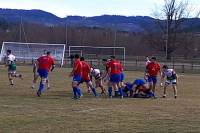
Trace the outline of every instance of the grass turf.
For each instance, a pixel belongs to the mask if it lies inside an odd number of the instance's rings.
[[[173,99],[173,91],[170,87],[168,90],[168,97],[165,99],[160,98],[154,99],[108,99],[105,95],[97,99],[85,92],[83,98],[80,100],[72,100],[71,83],[70,79],[68,76],[70,70],[66,68],[60,69],[56,69],[50,76],[51,89],[46,91],[40,98],[36,96],[36,90],[38,89],[33,90],[30,88],[32,81],[32,71],[31,67],[19,67],[18,72],[22,73],[24,77],[22,81],[18,79],[15,80],[15,86],[11,87],[8,83],[6,69],[2,65],[0,72],[0,132],[5,133],[14,132],[23,133],[31,132],[39,133],[37,132],[67,133],[65,132],[74,133],[109,133],[113,132],[126,133],[140,132],[141,133],[145,132],[149,133],[162,132],[200,132],[200,88],[199,90],[200,82],[200,75],[181,75],[178,87],[178,99]],[[131,81],[136,78],[143,77],[143,73],[133,71],[131,72],[126,72],[126,81]],[[162,97],[162,89],[157,86],[157,95]],[[86,86],[81,86],[84,91]]]

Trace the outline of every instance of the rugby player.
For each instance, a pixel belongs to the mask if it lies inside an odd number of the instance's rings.
[[[18,74],[16,71],[17,67],[16,66],[16,57],[13,55],[11,50],[7,50],[7,51],[6,55],[4,59],[6,66],[7,68],[8,66],[8,78],[11,86],[12,85],[13,87],[14,83],[14,79],[12,79],[16,77],[17,78],[23,79],[21,74]]]
[[[92,91],[95,97],[97,97],[97,93],[95,88],[94,88],[90,77],[90,73],[91,69],[90,65],[86,62],[85,61],[84,57],[81,57],[80,60],[82,63],[82,79],[81,83],[85,82],[87,86],[87,88],[91,88]]]
[[[112,58],[110,62],[108,64],[108,73],[110,77],[110,83],[108,89],[109,97],[112,98],[112,87],[113,87],[115,91],[115,95],[118,96],[118,92],[121,98],[123,98],[123,91],[120,85],[121,79],[121,73],[122,67],[121,63],[117,60],[116,61],[115,56],[110,57]]]
[[[174,97],[176,100],[177,96],[177,85],[178,77],[174,69],[169,69],[167,65],[163,65],[162,69],[162,73],[161,86],[163,86],[163,82],[166,77],[164,88],[163,98],[167,97],[166,96],[166,93],[167,87],[171,84],[173,88],[174,92]]]
[[[39,77],[39,73],[37,72],[38,70],[36,60],[33,64],[33,80],[31,88],[34,89],[35,88],[35,84],[36,84]],[[50,89],[50,84],[49,79],[50,78],[46,79],[47,89]],[[45,51],[43,52],[42,56],[46,56],[47,52],[47,50],[43,50]]]
[[[157,82],[157,75],[159,74],[161,77],[161,73],[160,64],[156,61],[156,57],[152,57],[151,60],[151,61],[146,67],[146,71],[145,76],[148,76],[148,80],[149,86],[152,92],[155,93],[155,90]]]
[[[74,57],[75,59],[73,66],[73,70],[71,72],[69,76],[72,77],[73,77],[72,82],[73,96],[74,94],[73,98],[75,99],[79,99],[82,95],[81,88],[80,90],[79,85],[82,80],[82,71],[83,65],[81,61],[80,62],[80,57],[77,53]]]
[[[53,71],[55,67],[55,65],[53,57],[51,56],[51,52],[47,52],[46,56],[42,56],[38,58],[36,63],[37,65],[38,71],[37,71],[41,79],[38,91],[37,92],[37,96],[40,97],[42,93],[43,92],[44,92],[46,81],[48,78],[49,71]]]

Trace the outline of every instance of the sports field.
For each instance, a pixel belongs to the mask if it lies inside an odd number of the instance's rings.
[[[51,89],[46,91],[40,98],[36,96],[36,90],[32,90],[30,87],[32,82],[32,67],[19,67],[18,71],[24,75],[24,80],[15,79],[15,87],[10,87],[7,78],[6,68],[2,66],[0,68],[0,133],[7,133],[13,132],[22,133],[27,133],[31,132],[40,133],[46,132],[51,133],[106,133],[128,133],[141,132],[139,133],[176,132],[184,133],[192,132],[196,133],[200,132],[200,75],[181,75],[178,87],[178,99],[173,98],[172,90],[170,87],[168,91],[170,93],[166,99],[159,98],[155,99],[109,99],[104,96],[97,99],[87,93],[86,92],[81,100],[72,100],[70,77],[68,77],[69,71],[67,68],[57,69],[52,73],[50,75]],[[126,72],[126,81],[131,81],[137,77],[143,77],[143,73],[133,71],[131,72]],[[159,97],[163,93],[161,88],[157,86],[157,93]],[[86,90],[84,85],[83,90]]]

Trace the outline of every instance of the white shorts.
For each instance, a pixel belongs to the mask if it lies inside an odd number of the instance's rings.
[[[16,70],[10,70],[9,69],[8,74],[15,74],[16,72]]]
[[[170,84],[176,85],[177,83],[176,79],[172,79],[174,80],[167,80],[166,79],[165,84],[169,85]]]

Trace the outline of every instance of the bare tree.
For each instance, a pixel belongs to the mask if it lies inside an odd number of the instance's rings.
[[[166,58],[169,59],[170,59],[173,52],[179,47],[181,47],[181,43],[183,43],[178,36],[182,35],[186,35],[184,34],[180,34],[184,31],[183,28],[183,22],[187,20],[187,18],[191,17],[191,11],[189,8],[189,4],[187,0],[186,1],[170,0],[164,0],[164,4],[161,10],[154,12],[155,17],[157,18],[156,20],[156,24],[159,30],[155,32],[157,32],[157,35],[159,31],[160,41],[155,41],[160,43],[158,47],[162,49],[161,50],[165,51]],[[156,38],[151,38],[151,43],[153,39],[158,39]],[[165,41],[161,41],[162,38]]]

